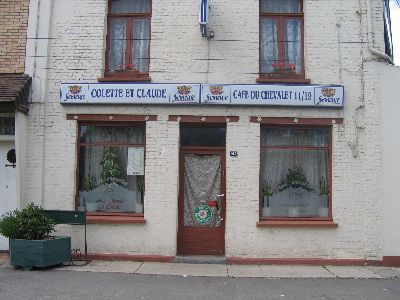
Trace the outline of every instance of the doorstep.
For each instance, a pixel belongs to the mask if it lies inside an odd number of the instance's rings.
[[[200,255],[196,255],[194,256],[176,256],[174,260],[175,263],[199,264],[225,264],[226,262],[226,257],[224,256],[220,256]]]

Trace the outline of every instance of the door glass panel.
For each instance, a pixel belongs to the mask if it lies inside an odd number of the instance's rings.
[[[217,206],[209,206],[207,201],[215,200],[216,196],[221,193],[221,157],[217,155],[202,155],[186,154],[184,157],[184,226],[201,227],[220,227],[221,225],[219,210],[222,206],[219,198],[217,202]]]
[[[219,147],[224,147],[226,139],[226,127],[221,128],[199,127],[181,127],[181,146],[196,146]]]

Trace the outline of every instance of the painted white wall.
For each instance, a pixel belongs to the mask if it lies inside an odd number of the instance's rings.
[[[240,122],[227,125],[227,151],[234,150],[240,152],[238,157],[227,157],[227,183],[226,256],[260,257],[359,258],[378,259],[382,257],[383,238],[382,161],[381,153],[380,75],[377,71],[381,63],[368,51],[366,23],[366,1],[319,1],[305,0],[305,46],[306,76],[315,84],[343,84],[345,88],[345,109],[257,107],[205,107],[125,105],[62,106],[59,102],[59,91],[61,82],[96,82],[103,69],[106,9],[107,0],[74,0],[68,1],[55,0],[43,12],[49,39],[45,73],[40,82],[48,87],[32,102],[28,124],[26,193],[31,201],[41,203],[47,209],[73,209],[76,183],[76,159],[77,121],[66,121],[66,113],[89,114],[158,114],[158,122],[147,122],[146,135],[146,162],[145,225],[88,225],[89,252],[108,253],[176,255],[179,123],[168,121],[168,115],[234,115],[240,117]],[[344,118],[344,125],[333,125],[333,216],[339,227],[335,229],[307,228],[257,228],[258,214],[260,125],[249,123],[250,116],[313,118]],[[221,0],[211,3],[210,19],[215,38],[208,41],[201,37],[198,22],[198,0],[172,1],[166,6],[165,1],[153,0],[153,7],[150,74],[153,82],[248,83],[255,84],[258,73],[259,34],[258,29],[258,1]],[[381,32],[379,1],[373,0],[374,31]],[[74,243],[81,244],[82,236],[77,228],[67,229],[73,233]],[[383,40],[376,36],[373,47],[382,49]],[[168,149],[166,155],[159,155],[160,148]],[[43,88],[34,84],[34,89]]]
[[[26,180],[26,169],[27,147],[27,117],[23,112],[16,111],[15,116],[15,143],[17,166],[17,171],[16,180],[17,192],[16,196],[18,208],[25,207],[29,203],[29,199],[26,198],[25,190],[26,190],[25,184]]]
[[[381,70],[382,112],[382,125],[383,163],[383,176],[384,222],[384,256],[400,256],[400,236],[399,232],[400,224],[400,220],[399,216],[400,210],[400,198],[398,190],[399,183],[400,159],[399,155],[400,151],[400,140],[399,136],[400,128],[400,124],[399,120],[400,114],[400,104],[398,90],[398,85],[400,81],[400,67],[390,66],[382,66]]]
[[[17,208],[17,187],[16,185],[17,169],[6,165],[10,164],[7,160],[7,152],[15,147],[13,136],[0,136],[0,217],[4,214]],[[8,250],[8,239],[0,235],[0,250]]]

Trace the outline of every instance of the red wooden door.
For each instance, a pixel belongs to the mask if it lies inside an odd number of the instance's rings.
[[[178,254],[189,255],[225,255],[225,179],[225,149],[212,149],[181,149],[180,156],[180,176],[179,205]],[[211,200],[217,200],[215,203]],[[224,195],[219,197],[216,195]]]

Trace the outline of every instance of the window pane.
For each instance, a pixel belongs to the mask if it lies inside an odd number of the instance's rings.
[[[191,128],[181,127],[181,146],[207,146],[224,147],[226,139],[226,128]]]
[[[111,13],[149,13],[150,11],[150,0],[112,0],[112,6]]]
[[[301,73],[302,71],[301,58],[302,54],[301,43],[302,34],[301,29],[301,19],[286,19],[285,22],[285,62],[287,67],[290,64],[294,64],[296,73]]]
[[[261,73],[268,73],[272,72],[272,64],[278,62],[278,52],[277,29],[277,20],[275,19],[262,17],[261,20],[261,69]]]
[[[269,149],[262,151],[262,179],[261,186],[263,198],[262,199],[263,216],[288,217],[308,217],[315,216],[328,217],[328,150],[319,150]]]
[[[325,128],[281,128],[278,127],[274,128],[262,128],[262,146],[307,146],[328,147],[329,137],[329,129]]]
[[[133,19],[132,46],[132,59],[134,66],[134,68],[142,72],[147,72],[149,67],[149,50],[150,28],[150,19]]]
[[[126,33],[127,21],[124,19],[112,19],[110,26],[111,26],[110,33],[110,40],[109,63],[109,70],[117,70],[123,68],[125,65],[126,40]]]
[[[87,211],[110,212],[130,212],[143,213],[143,175],[128,175],[127,170],[128,166],[128,147],[85,146],[80,148],[79,177],[79,197],[78,210],[84,210],[85,206]],[[144,162],[144,150],[143,157],[136,157],[138,165]],[[133,164],[130,160],[129,164]]]
[[[80,139],[81,143],[93,143],[110,142],[114,142],[134,144],[145,144],[144,127],[138,126],[80,126]]]
[[[264,13],[300,13],[301,11],[301,0],[261,0],[261,12]]]
[[[15,118],[13,117],[0,117],[0,135],[15,135]]]

